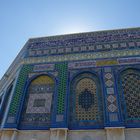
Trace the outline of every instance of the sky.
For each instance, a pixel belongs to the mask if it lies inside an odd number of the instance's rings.
[[[140,0],[0,0],[0,78],[2,77],[12,62],[29,38],[37,37],[48,36],[63,34],[75,33],[102,30],[106,30],[124,28],[140,27]]]

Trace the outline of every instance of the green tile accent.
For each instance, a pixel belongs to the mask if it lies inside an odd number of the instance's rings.
[[[58,81],[59,79],[58,84],[58,91],[57,106],[57,114],[62,114],[64,112],[65,104],[66,87],[67,85],[67,79],[68,71],[67,73],[68,68],[67,63],[59,63],[61,64],[56,64],[56,69],[57,69],[59,74],[58,75]]]
[[[32,66],[28,65],[23,65],[23,66],[19,74],[19,75],[16,85],[13,98],[12,99],[11,105],[10,106],[9,113],[10,117],[12,114],[12,116],[17,114],[19,106],[20,106],[21,101],[24,90],[27,77],[28,74],[31,70],[32,72]]]

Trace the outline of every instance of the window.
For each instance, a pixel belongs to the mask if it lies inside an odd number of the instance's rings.
[[[132,69],[128,69],[124,71],[121,74],[121,79],[120,83],[121,91],[120,97],[121,95],[122,109],[124,116],[126,122],[138,122],[139,119],[140,121],[140,72],[138,70]]]
[[[89,73],[83,73],[74,78],[74,80],[70,83],[72,83],[71,87],[70,98],[70,117],[69,124],[71,128],[72,126],[72,125],[76,124],[79,126],[92,126],[99,125],[99,127],[102,123],[103,118],[102,103],[102,97],[101,90],[99,82],[99,80],[96,75]]]

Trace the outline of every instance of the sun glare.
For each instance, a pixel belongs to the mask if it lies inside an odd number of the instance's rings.
[[[74,23],[72,24],[68,24],[64,25],[58,29],[60,34],[68,34],[75,33],[86,32],[90,31],[90,30],[87,24],[80,23],[76,24],[78,23]]]
[[[77,33],[82,32],[86,32],[87,31],[86,27],[80,26],[81,25],[77,26],[70,26],[63,28],[62,33],[65,34]]]

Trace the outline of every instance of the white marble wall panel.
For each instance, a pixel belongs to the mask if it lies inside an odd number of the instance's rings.
[[[68,134],[68,140],[108,140],[106,138],[106,134],[105,130],[80,130],[82,131],[78,130],[80,131],[69,131]]]
[[[48,131],[34,131],[29,130],[25,131],[19,131],[17,136],[16,140],[50,140],[50,132]]]
[[[140,140],[140,128],[136,129],[125,129],[125,139],[128,140]]]

